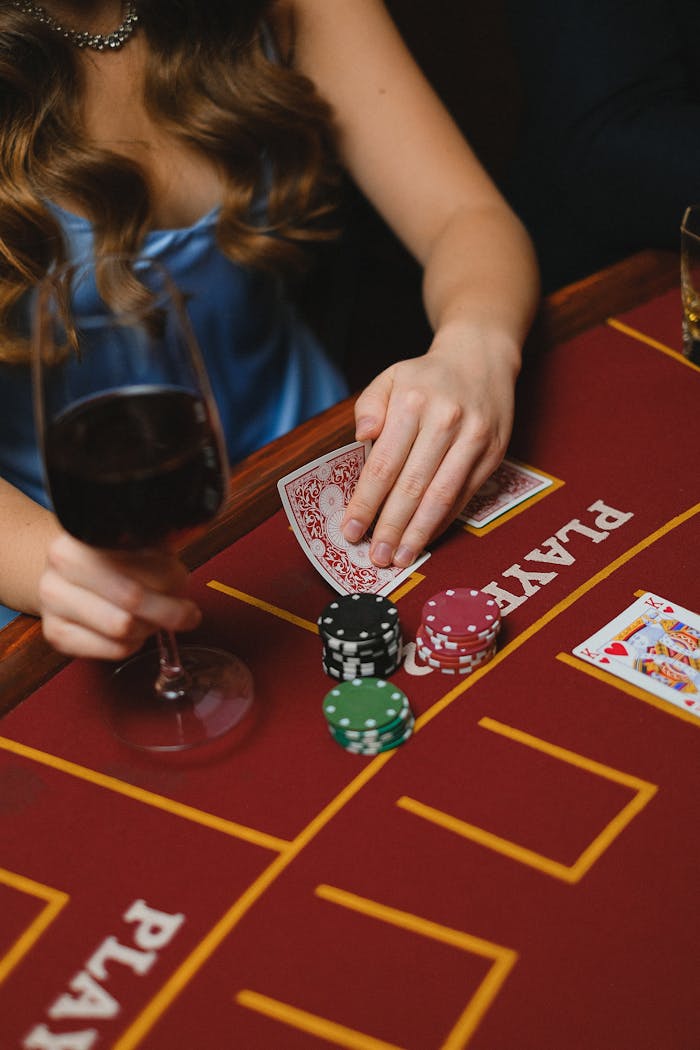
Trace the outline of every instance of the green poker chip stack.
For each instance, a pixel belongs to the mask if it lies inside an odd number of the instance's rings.
[[[327,693],[323,701],[323,712],[331,735],[347,752],[364,755],[376,755],[396,747],[408,740],[413,731],[415,720],[406,694],[390,682],[380,678],[366,677],[341,682]]]

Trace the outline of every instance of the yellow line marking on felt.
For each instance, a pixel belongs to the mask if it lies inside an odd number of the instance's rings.
[[[293,841],[249,887],[215,925],[114,1045],[113,1050],[132,1050],[146,1034],[198,970],[242,918],[301,851],[383,767],[398,752],[388,751],[373,758],[347,786],[317,814]],[[594,577],[567,600],[563,601],[497,654],[491,662],[475,672],[417,719],[416,728],[420,728],[447,706],[488,670],[535,633],[557,615],[636,553],[652,543],[656,539],[700,510],[699,505],[673,519]]]
[[[419,730],[481,679],[486,674],[573,604],[637,555],[700,512],[699,502],[655,530],[591,577],[558,603],[546,612],[521,633],[500,649],[488,663],[484,664],[449,691],[416,719],[415,732]]]
[[[392,601],[397,602],[426,579],[425,575],[416,571],[395,590],[390,595]]]
[[[250,909],[301,851],[364,786],[396,752],[388,751],[377,756],[316,815],[286,848],[250,885],[195,948],[115,1044],[111,1050],[133,1050],[201,967]]]
[[[686,357],[680,352],[673,349],[665,344],[622,322],[614,318],[608,318],[606,322],[609,326],[616,330],[658,350],[674,359],[676,362],[681,363],[689,367],[695,371],[699,371],[700,367]]]
[[[213,953],[252,906],[288,865],[298,851],[293,849],[279,855],[253,882],[209,931],[184,961],[178,967],[132,1023],[114,1043],[112,1050],[131,1050],[136,1047]]]
[[[6,869],[0,868],[0,883],[21,893],[37,898],[46,902],[45,906],[32,921],[0,960],[0,985],[28,952],[70,899],[67,893],[45,885]]]
[[[654,707],[666,714],[673,716],[700,728],[700,719],[682,708],[649,692],[618,677],[611,672],[591,664],[569,653],[561,652],[557,654],[557,659],[578,671],[581,671]]]
[[[288,842],[271,835],[217,816],[110,776],[4,737],[0,737],[0,748],[108,790],[219,832],[275,852],[283,851],[289,846]]]
[[[402,1050],[399,1047],[327,1019],[248,989],[239,992],[236,996],[236,1001],[241,1005],[289,1026],[347,1050]]]
[[[225,584],[217,580],[211,580],[206,584],[211,588],[217,590],[229,596],[302,628],[314,634],[318,634],[318,627],[316,623],[307,620],[287,610]],[[398,601],[426,578],[420,572],[414,572],[391,596],[393,601]]]
[[[215,580],[210,580],[206,585],[211,588],[217,590],[227,595],[302,628],[314,634],[318,634],[317,624],[300,617],[286,610]]]
[[[634,791],[635,795],[608,823],[571,865],[565,864],[441,811],[405,796],[396,801],[399,807],[443,828],[550,876],[571,884],[578,883],[630,822],[647,804],[658,790],[657,786],[634,776],[485,716],[478,723],[481,727],[545,754],[555,759],[621,785]]]
[[[491,960],[493,964],[446,1039],[440,1046],[440,1050],[460,1050],[476,1028],[484,1014],[491,1004],[518,958],[518,952],[476,936],[435,922],[328,885],[321,884],[316,889],[316,895],[323,899],[407,931],[458,949]]]

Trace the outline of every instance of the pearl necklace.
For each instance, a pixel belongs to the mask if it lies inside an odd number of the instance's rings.
[[[119,26],[109,34],[95,34],[70,28],[61,24],[42,7],[31,0],[12,0],[13,6],[62,36],[79,48],[88,48],[99,51],[120,49],[130,38],[137,27],[138,19],[135,0],[127,0],[125,7],[125,17]]]

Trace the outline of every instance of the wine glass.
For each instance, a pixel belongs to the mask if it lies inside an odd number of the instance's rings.
[[[681,226],[681,276],[683,353],[691,362],[700,363],[700,205],[690,205],[685,211]]]
[[[52,269],[37,289],[32,358],[35,415],[48,492],[55,512],[65,530],[91,546],[121,551],[171,547],[215,516],[227,488],[228,465],[218,416],[203,363],[184,307],[183,296],[161,263],[143,257],[112,254],[65,264]],[[178,646],[172,633],[159,632],[157,652],[140,652],[117,669],[107,705],[107,718],[119,739],[136,747],[156,751],[172,751],[195,747],[217,738],[239,723],[252,705],[253,689],[250,670],[234,655],[203,645]]]

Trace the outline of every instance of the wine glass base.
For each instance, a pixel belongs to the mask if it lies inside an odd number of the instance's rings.
[[[158,658],[156,653],[139,654],[117,669],[114,676],[115,689],[107,702],[105,714],[108,722],[117,737],[130,746],[144,750],[166,752],[186,750],[204,745],[220,738],[240,723],[250,709],[253,699],[253,680],[249,669],[235,656],[221,650],[202,646],[183,645],[178,652],[187,675],[187,694],[181,699],[166,699],[157,695],[153,686],[158,674]]]

